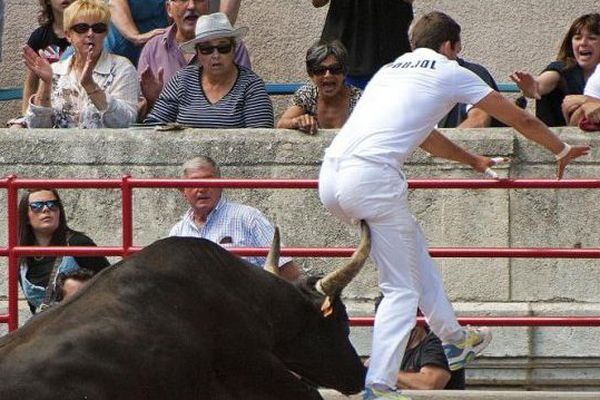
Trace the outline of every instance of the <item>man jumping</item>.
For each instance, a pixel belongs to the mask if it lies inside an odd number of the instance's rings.
[[[485,348],[491,339],[489,328],[462,328],[458,323],[452,307],[445,293],[441,279],[429,254],[423,232],[410,212],[407,201],[407,182],[402,170],[403,164],[418,146],[434,155],[468,165],[475,170],[494,178],[495,174],[490,168],[499,160],[470,153],[457,146],[433,127],[457,103],[472,104],[517,130],[526,137],[555,154],[557,162],[557,177],[561,178],[567,163],[589,152],[589,146],[570,146],[564,143],[536,118],[513,105],[499,93],[494,91],[473,73],[459,66],[455,60],[460,50],[460,26],[444,13],[434,12],[423,16],[411,29],[412,53],[407,53],[381,69],[371,80],[353,113],[326,151],[319,179],[319,193],[322,202],[332,213],[347,223],[356,223],[363,218],[369,224],[372,237],[371,255],[378,269],[379,285],[384,298],[376,314],[371,359],[365,385],[364,399],[407,399],[395,390],[397,375],[410,332],[414,325],[417,306],[421,309],[434,333],[441,339],[452,370],[459,369]]]

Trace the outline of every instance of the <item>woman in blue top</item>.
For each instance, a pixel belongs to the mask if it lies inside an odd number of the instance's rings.
[[[19,220],[19,245],[24,246],[95,246],[94,242],[87,236],[68,227],[63,206],[57,191],[53,189],[31,189],[21,197],[18,208]],[[110,265],[105,257],[75,257],[71,256],[53,257],[21,257],[20,264],[20,282],[22,290],[27,300],[32,313],[36,313],[46,298],[46,291],[48,287],[53,287],[57,276],[61,273],[67,273],[82,268],[97,272]]]

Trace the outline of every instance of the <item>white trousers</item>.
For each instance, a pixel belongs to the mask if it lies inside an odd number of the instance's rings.
[[[428,252],[426,240],[420,227],[410,212],[407,201],[407,183],[401,172],[394,168],[355,158],[339,159],[326,156],[321,169],[319,180],[319,195],[326,208],[335,215],[348,223],[357,223],[362,219],[366,220],[371,231],[372,243],[370,255],[378,269],[379,286],[384,296],[375,317],[371,357],[365,386],[382,385],[395,389],[397,376],[410,333],[416,322],[417,306],[421,309],[434,333],[444,342],[453,341],[463,333],[456,319],[454,311],[444,291],[442,280]]]

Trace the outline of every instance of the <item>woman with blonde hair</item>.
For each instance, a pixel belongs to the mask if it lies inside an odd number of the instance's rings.
[[[110,12],[107,5],[102,0],[77,0],[64,10],[63,25],[66,38],[75,50],[71,56],[52,65],[28,46],[23,47],[23,58],[28,69],[41,80],[37,92],[30,98],[25,120],[29,128],[68,128],[72,127],[85,128],[122,128],[127,127],[136,120],[139,85],[136,70],[126,58],[110,54],[103,49],[103,41],[107,34]]]

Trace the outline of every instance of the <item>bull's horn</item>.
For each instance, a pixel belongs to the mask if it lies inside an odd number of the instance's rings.
[[[273,240],[272,241],[271,246],[266,259],[264,269],[276,275],[279,275],[279,267],[278,269],[280,254],[280,235],[278,227],[275,227]]]
[[[350,261],[344,266],[330,273],[316,283],[316,289],[322,294],[331,296],[341,291],[345,286],[349,284],[356,275],[360,272],[368,257],[370,250],[371,243],[370,232],[367,223],[363,220],[361,220],[361,240]]]

